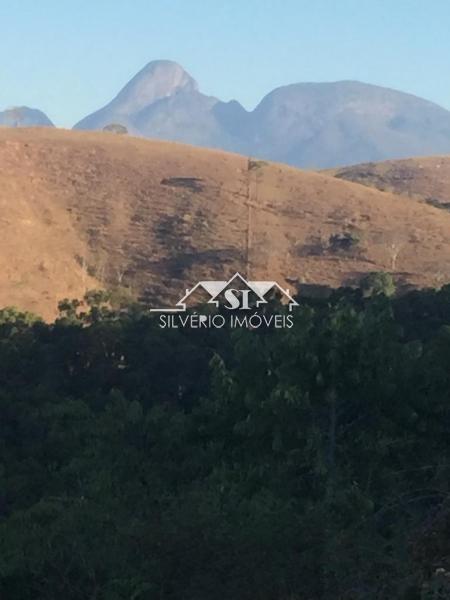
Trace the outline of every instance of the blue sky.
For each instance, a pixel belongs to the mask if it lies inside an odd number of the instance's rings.
[[[450,2],[443,0],[134,0],[125,1],[106,0],[0,0],[1,35],[0,40],[0,110],[13,105],[26,105],[43,109],[57,125],[69,127],[82,117],[108,102],[131,77],[149,61],[160,58],[176,60],[199,82],[202,91],[225,100],[236,98],[248,109],[253,108],[268,91],[281,85],[303,81],[333,81],[343,79],[354,79],[404,90],[432,100],[450,109]]]

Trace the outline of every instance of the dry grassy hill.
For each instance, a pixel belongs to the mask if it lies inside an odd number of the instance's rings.
[[[450,210],[450,155],[440,157],[415,158],[363,164],[338,169],[328,172],[339,178],[358,183],[384,191],[388,191],[424,201],[429,204]]]
[[[238,271],[252,279],[276,279],[280,284],[311,283],[337,285],[355,282],[367,271],[390,270],[412,285],[436,285],[450,278],[450,213],[421,201],[379,191],[325,174],[305,172],[277,164],[249,160],[245,157],[166,142],[137,139],[104,133],[88,133],[38,129],[0,129],[0,306],[13,304],[52,318],[58,298],[79,296],[92,287],[128,287],[134,295],[156,302],[174,302],[198,279],[222,279]]]

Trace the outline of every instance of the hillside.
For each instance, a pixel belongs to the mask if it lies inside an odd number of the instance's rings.
[[[446,209],[450,209],[450,156],[445,156],[436,157],[416,158],[376,163],[369,163],[346,167],[332,171],[336,177],[368,186],[383,191],[388,191],[421,200],[431,205]]]
[[[79,297],[88,289],[99,286],[128,288],[133,295],[154,303],[177,301],[186,288],[201,279],[221,279],[238,271],[252,279],[271,279],[294,288],[299,283],[337,285],[355,283],[368,271],[393,270],[399,280],[418,286],[434,285],[450,280],[450,214],[420,201],[380,191],[320,173],[305,172],[281,165],[249,160],[245,157],[166,142],[152,141],[104,133],[86,133],[47,129],[0,129],[0,193],[2,233],[0,241],[0,305],[16,305],[51,318],[55,313],[56,301],[64,297]]]
[[[450,152],[450,112],[427,100],[399,91],[355,81],[346,81],[311,83],[296,83],[280,87],[268,93],[252,111],[247,111],[236,99],[228,102],[201,93],[199,85],[179,64],[165,59],[151,62],[129,81],[112,101],[75,125],[75,129],[100,130],[111,124],[122,124],[133,135],[188,143],[203,147],[218,148],[307,168],[326,168],[371,161]]]

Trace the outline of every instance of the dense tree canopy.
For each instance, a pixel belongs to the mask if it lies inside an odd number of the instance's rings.
[[[50,325],[10,308],[0,312],[0,598],[7,600],[256,600],[433,600],[450,597],[450,530],[450,290],[414,292],[398,298],[341,289],[326,300],[301,301],[291,330],[164,330],[139,307],[113,312],[105,295],[90,293],[84,303],[62,301],[60,319]]]

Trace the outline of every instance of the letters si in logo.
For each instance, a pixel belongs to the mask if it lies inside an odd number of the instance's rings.
[[[291,297],[288,290],[282,288],[276,281],[247,281],[237,272],[232,278],[227,281],[200,281],[193,288],[186,290],[185,294],[177,303],[173,308],[152,308],[150,312],[170,313],[185,312],[189,301],[197,292],[205,292],[209,298],[206,303],[214,305],[217,307],[223,306],[226,310],[251,310],[260,306],[268,303],[267,296],[270,292],[279,294],[287,304],[290,311],[299,304]]]

